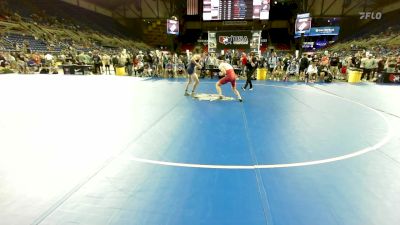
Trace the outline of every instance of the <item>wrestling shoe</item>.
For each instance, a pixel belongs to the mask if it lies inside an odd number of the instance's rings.
[[[245,91],[247,90],[243,87],[240,88],[244,91]]]
[[[184,96],[189,96],[189,93],[187,92],[185,92]]]
[[[239,102],[243,102],[243,100],[241,98],[237,100],[239,100]]]

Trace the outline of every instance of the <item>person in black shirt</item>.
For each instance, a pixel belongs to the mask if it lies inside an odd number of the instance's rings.
[[[102,73],[101,70],[102,63],[101,58],[98,53],[99,52],[95,51],[92,58],[94,63],[94,73],[96,74],[100,74]]]
[[[330,58],[330,71],[334,79],[337,79],[339,69],[338,65],[339,67],[339,62],[340,60],[338,56],[337,57],[337,53],[333,53],[335,54]]]
[[[253,75],[257,68],[257,60],[255,56],[254,58],[254,53],[251,53],[249,58],[248,58],[246,66],[248,71],[246,74],[246,82],[244,87],[241,88],[245,91],[248,84],[250,87],[249,91],[250,90],[253,90],[253,87],[251,79],[252,79],[252,75]]]
[[[308,67],[310,63],[310,61],[305,53],[304,55],[303,53],[303,57],[300,60],[299,66],[300,80],[304,80],[305,76],[305,71]]]

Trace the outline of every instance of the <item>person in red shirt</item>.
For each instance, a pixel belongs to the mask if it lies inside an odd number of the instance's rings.
[[[240,102],[242,102],[242,100],[241,96],[239,92],[236,88],[236,75],[232,66],[228,63],[224,61],[224,56],[221,55],[219,58],[219,69],[221,74],[225,76],[219,80],[216,84],[216,89],[219,95],[219,99],[223,99],[222,91],[221,86],[229,82],[231,83],[232,89],[232,90],[237,97]]]
[[[245,75],[246,66],[247,62],[247,56],[245,52],[242,52],[241,59],[241,64],[242,74],[241,74],[242,76]]]

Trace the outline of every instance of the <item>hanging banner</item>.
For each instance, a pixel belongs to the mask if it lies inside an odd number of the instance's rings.
[[[210,32],[209,30],[208,35],[208,52],[211,53],[215,53],[217,49],[217,45],[216,34],[215,32]]]
[[[168,18],[167,23],[167,34],[171,34],[178,35],[179,33],[179,22],[176,20],[169,20]]]
[[[303,33],[304,34],[309,33],[311,26],[312,18],[311,18],[309,13],[304,13],[306,14],[298,14],[297,17],[295,24],[295,36],[299,36]]]
[[[251,52],[259,53],[260,51],[261,35],[261,31],[253,31],[252,34],[252,38],[250,46],[251,50]]]
[[[217,32],[216,34],[217,48],[218,50],[229,49],[250,49],[250,42],[252,39],[252,32],[250,31],[223,31],[221,32]]]

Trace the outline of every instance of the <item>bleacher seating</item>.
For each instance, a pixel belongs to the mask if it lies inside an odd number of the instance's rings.
[[[8,0],[9,7],[14,11],[19,13],[22,17],[26,18],[30,18],[31,15],[34,14],[42,15],[43,14],[47,17],[56,17],[60,21],[65,24],[72,23],[71,25],[75,25],[82,29],[87,29],[96,30],[108,35],[118,36],[126,38],[128,33],[124,27],[111,18],[73,5],[60,1],[55,2],[54,0]],[[83,14],[85,19],[81,19]],[[129,35],[133,37],[134,33]],[[25,7],[21,7],[22,4]]]
[[[19,46],[23,46],[25,42],[26,43],[30,45],[26,47],[32,51],[42,51],[40,52],[46,51],[48,50],[47,43],[41,40],[38,40],[34,37],[30,35],[26,35],[26,36],[20,34],[16,34],[10,33],[12,34],[7,35],[4,40],[9,43],[13,45],[18,44]]]

